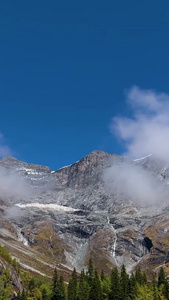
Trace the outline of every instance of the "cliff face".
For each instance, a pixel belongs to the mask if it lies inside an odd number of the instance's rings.
[[[87,265],[89,258],[93,258],[96,266],[109,272],[113,265],[120,267],[124,262],[129,272],[139,264],[146,270],[150,266],[148,271],[156,269],[160,264],[167,263],[166,258],[168,254],[168,207],[166,202],[165,208],[151,205],[142,207],[136,204],[123,188],[122,194],[112,190],[108,190],[103,179],[104,171],[113,165],[120,166],[124,161],[132,165],[138,165],[158,180],[162,188],[168,193],[168,187],[169,173],[168,168],[164,167],[162,162],[157,162],[150,156],[137,161],[131,161],[127,158],[99,151],[95,151],[74,164],[60,169],[54,172],[47,167],[24,163],[11,157],[4,158],[0,161],[0,165],[6,173],[24,180],[25,192],[20,196],[12,195],[1,200],[1,220],[0,239],[16,257],[22,252],[20,259],[23,266],[33,268],[28,258],[31,254],[35,261],[36,270],[49,276],[53,270],[55,264],[61,272],[67,272],[74,267],[79,270]],[[149,238],[153,245],[150,250],[145,238]],[[49,271],[44,271],[44,260]],[[13,215],[9,207],[12,207],[12,211],[16,211]],[[8,242],[9,237],[11,241],[9,246]],[[154,254],[150,252],[153,248]]]

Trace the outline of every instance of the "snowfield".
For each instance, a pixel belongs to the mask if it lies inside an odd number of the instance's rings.
[[[47,204],[33,203],[30,203],[26,204],[16,204],[14,205],[20,208],[28,208],[26,207],[30,208],[32,207],[42,209],[48,209],[61,211],[70,212],[78,211],[78,209],[76,209],[69,207],[63,206],[56,204]]]

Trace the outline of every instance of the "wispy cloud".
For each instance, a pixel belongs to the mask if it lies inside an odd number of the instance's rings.
[[[14,197],[15,197],[19,199],[26,199],[30,196],[31,190],[30,186],[26,179],[23,177],[22,177],[13,170],[9,170],[1,166],[0,167],[0,198],[4,200],[9,200]]]
[[[10,203],[10,200],[14,197],[20,199],[26,198],[30,196],[30,190],[31,192],[30,186],[26,180],[18,174],[16,173],[14,169],[9,170],[1,166],[0,167],[0,198]],[[6,140],[1,131],[0,134],[0,159],[6,156],[12,155],[12,152],[10,148],[7,144]]]
[[[6,143],[5,139],[2,133],[0,131],[0,158],[11,155],[12,153],[11,149],[9,147]]]
[[[163,166],[169,167],[169,95],[162,93],[157,93],[151,90],[142,90],[135,86],[128,91],[127,98],[127,103],[131,109],[131,113],[130,117],[113,117],[111,125],[111,132],[116,135],[123,141],[126,151],[124,154],[133,158],[137,158],[147,156],[152,153],[152,157],[163,162]],[[162,185],[159,177],[147,170],[137,163],[139,160],[132,162],[132,160],[127,160],[109,168],[104,172],[103,177],[107,188],[110,193],[117,193],[122,196],[122,199],[126,199],[126,197],[133,200],[135,204],[144,205],[158,205],[165,203],[168,198],[168,188]]]
[[[105,170],[103,177],[108,193],[116,193],[122,197],[122,199],[132,199],[135,204],[143,206],[155,205],[159,205],[159,198],[162,205],[166,198],[166,191],[159,180],[152,174],[146,170],[141,166],[128,163],[124,162],[125,163],[116,164]]]
[[[113,117],[111,125],[111,132],[116,135],[124,141],[126,149],[126,155],[136,158],[140,156],[144,156],[150,153],[153,153],[153,155],[163,160],[169,164],[169,95],[162,93],[157,93],[152,90],[142,90],[134,85],[129,91],[127,95],[127,102],[130,107],[132,112],[131,116],[127,118],[121,117]]]

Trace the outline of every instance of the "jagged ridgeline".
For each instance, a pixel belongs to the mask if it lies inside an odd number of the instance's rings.
[[[113,154],[109,154],[102,151],[94,151],[77,162],[52,172],[48,167],[23,162],[11,157],[3,158],[0,162],[0,242],[7,250],[19,262],[22,269],[47,278],[53,277],[53,271],[56,265],[59,274],[68,281],[74,268],[80,273],[82,269],[86,269],[91,257],[97,270],[102,270],[109,275],[113,267],[117,267],[119,271],[124,264],[128,273],[132,273],[139,265],[151,280],[161,265],[165,265],[165,271],[169,273],[168,263],[169,237],[169,208],[168,204],[169,194],[169,168],[161,161],[157,160],[152,155],[134,160]]]

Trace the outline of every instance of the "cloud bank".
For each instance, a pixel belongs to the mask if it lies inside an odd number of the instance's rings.
[[[116,164],[109,168],[104,172],[103,178],[106,185],[107,190],[111,193],[116,193],[124,199],[124,197],[133,200],[134,204],[142,206],[157,205],[161,205],[166,198],[166,193],[164,189],[158,179],[156,178],[146,170],[141,167],[142,166],[131,164],[125,162],[120,164]]]
[[[153,153],[153,156],[158,158],[164,161],[169,165],[169,95],[162,93],[156,93],[151,90],[142,90],[134,85],[129,91],[127,95],[127,102],[130,107],[132,111],[131,117],[127,118],[121,117],[113,117],[111,125],[111,132],[119,137],[124,143],[126,150],[125,155],[135,158],[142,156],[146,156],[148,154]]]
[[[14,197],[20,199],[27,199],[28,196],[29,198],[31,191],[30,186],[26,180],[25,179],[14,172],[9,172],[6,168],[0,167],[0,198],[4,200],[9,200]]]
[[[14,171],[10,172],[5,168],[1,166],[0,167],[0,198],[4,200],[8,201],[13,197],[21,199],[26,197],[26,199],[29,194],[30,196],[30,188],[28,184],[25,179],[24,179],[15,172]],[[12,152],[8,145],[7,146],[6,141],[2,133],[0,131],[0,159],[6,156],[8,156],[12,154]]]
[[[2,133],[0,131],[0,158],[2,158],[2,157],[11,155],[11,151],[9,147],[6,145],[4,137]]]
[[[152,157],[161,162],[164,167],[169,167],[169,95],[162,93],[157,93],[151,90],[142,90],[138,87],[134,86],[129,91],[127,95],[127,103],[131,109],[131,113],[130,117],[113,117],[111,125],[111,132],[123,141],[126,150],[124,155],[128,156],[133,159],[141,157],[145,157],[152,153]],[[162,185],[160,178],[155,177],[154,174],[147,170],[137,163],[137,159],[135,162],[125,162],[114,165],[105,171],[103,178],[108,190],[112,193],[117,193],[122,196],[122,199],[127,198],[132,199],[134,203],[143,206],[156,205],[158,206],[163,203],[168,199],[167,194],[169,194],[167,190],[167,186]]]

